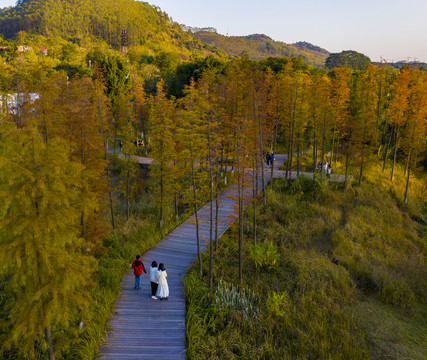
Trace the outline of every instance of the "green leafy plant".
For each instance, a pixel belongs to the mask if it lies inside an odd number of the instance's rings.
[[[256,267],[265,268],[269,269],[275,266],[279,258],[278,250],[276,245],[271,241],[266,240],[264,243],[257,244],[250,247],[250,254],[254,262]]]
[[[268,313],[275,316],[281,317],[285,316],[286,312],[286,308],[289,303],[289,297],[288,293],[285,291],[281,294],[274,292],[272,292],[272,294],[268,296],[268,298],[266,302],[266,306],[268,310]]]
[[[228,310],[228,312],[238,311],[242,312],[245,319],[253,318],[256,319],[259,312],[259,302],[254,292],[246,288],[239,288],[233,285],[228,283],[221,280],[218,284],[216,292],[216,304],[220,307],[224,308]]]

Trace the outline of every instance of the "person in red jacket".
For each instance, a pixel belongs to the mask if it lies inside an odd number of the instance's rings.
[[[136,259],[132,264],[132,268],[134,272],[135,278],[135,289],[140,290],[141,286],[141,280],[142,272],[146,273],[145,267],[140,259],[140,255],[138,255],[137,254]]]

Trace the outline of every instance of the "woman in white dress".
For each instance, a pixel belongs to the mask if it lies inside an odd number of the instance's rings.
[[[166,279],[167,277],[167,273],[163,263],[159,263],[158,270],[156,274],[157,284],[158,282],[157,297],[161,300],[167,300],[169,295],[169,289],[168,284]]]

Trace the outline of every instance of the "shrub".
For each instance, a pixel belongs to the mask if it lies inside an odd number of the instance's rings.
[[[252,258],[255,263],[255,266],[258,267],[271,269],[275,266],[280,256],[277,249],[276,245],[267,240],[263,243],[257,244],[250,247],[249,251]]]
[[[229,284],[220,280],[216,292],[216,299],[217,305],[226,309],[230,313],[234,311],[238,311],[242,313],[245,319],[253,318],[257,318],[259,311],[259,302],[254,292],[246,288],[240,288],[236,287],[232,284]]]

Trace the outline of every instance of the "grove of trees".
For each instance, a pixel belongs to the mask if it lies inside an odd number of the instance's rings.
[[[265,188],[272,171],[268,175],[264,163],[267,152],[290,154],[284,166],[288,180],[294,172],[311,171],[314,175],[317,162],[327,161],[362,185],[371,162],[380,160],[392,180],[396,175],[396,162],[405,163],[406,192],[399,195],[405,203],[411,201],[408,190],[420,159],[426,155],[427,75],[416,68],[404,67],[401,71],[369,64],[360,71],[338,66],[330,71],[306,66],[300,59],[272,59],[255,63],[244,57],[228,62],[194,59],[174,75],[172,67],[163,79],[157,76],[144,77],[143,69],[122,54],[116,54],[98,45],[86,51],[63,44],[60,58],[39,56],[33,50],[0,63],[0,85],[5,100],[12,92],[17,100],[12,106],[3,101],[0,125],[0,285],[6,295],[1,300],[1,321],[0,340],[4,354],[12,354],[17,349],[31,359],[35,353],[48,354],[49,358],[60,357],[78,340],[91,316],[90,305],[96,283],[94,276],[102,256],[110,251],[104,240],[115,236],[118,201],[125,202],[125,224],[131,221],[139,197],[145,190],[150,196],[151,215],[159,229],[171,222],[194,213],[209,199],[214,204],[220,190],[231,178],[237,185],[239,267],[238,282],[243,283],[243,243],[249,241],[256,244],[256,219],[252,220],[253,238],[247,240],[244,226],[245,205],[259,201],[256,192],[246,193],[250,186]],[[213,283],[217,225],[211,206],[209,284]],[[134,156],[143,153],[154,159],[147,180],[139,176]],[[200,276],[202,271],[201,243],[198,235]],[[143,148],[134,146],[143,139]],[[109,29],[99,28],[104,34]]]

